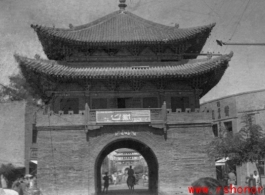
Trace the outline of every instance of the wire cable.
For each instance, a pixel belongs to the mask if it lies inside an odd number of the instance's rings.
[[[244,14],[248,7],[250,3],[250,0],[248,0],[247,4],[244,9],[240,17],[238,22],[237,22],[234,30],[231,36],[228,40],[230,41],[233,37],[235,34],[237,30],[238,26],[240,23],[242,19]],[[225,52],[228,47],[227,45],[224,51]]]

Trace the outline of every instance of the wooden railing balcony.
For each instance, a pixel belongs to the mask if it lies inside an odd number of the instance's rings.
[[[167,109],[165,104],[160,108],[149,108],[151,109],[142,108],[132,109],[134,108],[122,109],[90,109],[87,105],[85,110],[79,111],[79,114],[74,114],[73,111],[69,111],[67,115],[62,111],[55,113],[49,110],[45,113],[37,113],[37,122],[36,126],[43,127],[54,127],[63,126],[61,127],[70,126],[68,127],[77,126],[110,125],[133,124],[180,124],[203,123],[210,123],[211,116],[209,111],[200,112],[199,108],[192,112],[191,113],[191,109],[186,109],[184,113],[179,109],[176,110],[176,112],[172,112],[171,109]]]

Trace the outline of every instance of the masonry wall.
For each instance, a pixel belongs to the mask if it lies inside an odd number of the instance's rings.
[[[38,182],[45,195],[55,194],[73,195],[84,194],[95,194],[95,163],[98,156],[105,146],[118,139],[134,139],[146,144],[155,154],[159,164],[158,179],[158,188],[159,194],[171,194],[179,192],[184,194],[188,194],[187,187],[198,178],[206,176],[215,177],[215,170],[214,161],[209,160],[205,153],[205,147],[212,137],[209,126],[194,126],[188,125],[184,127],[178,126],[171,126],[168,131],[168,138],[166,141],[163,135],[154,132],[162,131],[145,125],[137,126],[107,126],[97,130],[97,134],[93,134],[87,141],[85,130],[51,130],[38,132],[38,144],[39,148],[38,157]],[[123,130],[135,132],[137,135],[123,135],[116,133]]]

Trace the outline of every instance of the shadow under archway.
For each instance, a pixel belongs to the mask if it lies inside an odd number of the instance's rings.
[[[144,158],[147,163],[148,167],[149,183],[148,189],[153,192],[157,192],[158,188],[158,162],[156,157],[153,151],[146,144],[134,139],[127,138],[123,138],[114,141],[105,146],[99,154],[95,162],[95,189],[97,193],[101,192],[102,187],[101,178],[101,166],[105,157],[111,152],[117,149],[122,148],[127,148],[135,150],[141,154]]]

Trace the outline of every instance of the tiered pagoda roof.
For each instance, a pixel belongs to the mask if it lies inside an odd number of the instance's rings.
[[[44,51],[49,59],[58,60],[62,60],[66,56],[71,55],[68,53],[73,47],[82,52],[90,52],[96,48],[101,47],[107,50],[110,49],[115,49],[122,46],[136,47],[140,46],[151,47],[155,46],[158,47],[169,47],[173,50],[178,50],[182,44],[186,47],[181,53],[186,52],[199,53],[204,45],[211,31],[215,24],[211,24],[190,28],[181,28],[177,25],[173,26],[169,26],[160,24],[147,20],[125,10],[124,8],[125,4],[119,4],[121,9],[87,24],[79,26],[70,25],[69,29],[51,27],[47,27],[39,25],[30,25],[36,32],[43,47]],[[194,55],[185,58],[195,58],[198,56]],[[158,53],[162,51],[157,51]]]
[[[103,63],[84,63],[81,65],[75,65],[71,63],[52,61],[53,60],[33,59],[17,55],[15,57],[18,62],[23,69],[27,69],[31,71],[49,76],[61,78],[82,79],[82,78],[93,79],[108,79],[113,78],[117,79],[146,78],[144,79],[161,78],[191,78],[197,76],[202,76],[208,73],[214,72],[227,67],[228,64],[233,54],[232,51],[230,54],[210,59],[196,60],[188,60],[177,62],[114,62],[116,63],[111,62],[102,64]]]
[[[227,67],[233,53],[216,57],[197,60],[195,59],[200,52],[208,37],[214,24],[186,29],[181,29],[176,26],[168,26],[155,23],[139,17],[125,10],[124,0],[120,0],[121,4],[119,5],[121,9],[95,21],[85,25],[63,29],[38,26],[39,25],[31,25],[37,33],[45,52],[50,60],[46,60],[38,58],[32,59],[18,55],[14,55],[19,64],[24,75],[30,75],[33,82],[42,82],[33,78],[43,76],[54,83],[64,82],[68,80],[86,80],[113,80],[117,79],[122,80],[162,80],[168,80],[172,79],[179,80],[183,80],[190,84],[194,88],[202,89],[201,97],[214,87],[219,82]],[[74,50],[79,54],[95,49],[95,50],[105,48],[105,50],[116,48],[121,48],[127,45],[127,51],[140,44],[142,48],[158,49],[153,54],[153,58],[149,60],[141,60],[141,55],[138,60],[128,60],[131,56],[126,56],[122,58],[117,57],[115,61],[111,60],[103,61],[101,56],[95,56],[102,61],[93,61],[88,54],[87,61],[72,62],[65,60],[67,55]],[[192,57],[184,58],[177,60],[168,59],[164,60],[159,59],[159,55],[167,55],[159,53],[162,45],[173,50],[170,55],[180,56],[186,54],[191,54]]]
[[[59,28],[47,27],[36,25],[30,25],[37,33],[41,41],[42,42],[46,41],[42,38],[46,37],[58,39],[68,42],[73,42],[83,44],[117,44],[121,43],[134,44],[141,43],[155,44],[159,43],[163,44],[167,44],[181,41],[189,39],[193,37],[209,31],[215,26],[215,24],[211,24],[203,26],[182,29],[174,26],[168,26],[149,21],[127,11],[116,11],[93,22],[83,25],[75,27],[71,29],[65,29]]]

